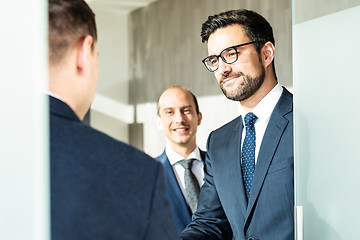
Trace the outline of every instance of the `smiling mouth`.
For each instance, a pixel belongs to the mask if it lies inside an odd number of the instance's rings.
[[[237,78],[238,77],[229,77],[231,78],[227,78],[224,80],[223,81],[224,84],[233,80]]]
[[[184,132],[189,130],[190,129],[185,127],[183,128],[176,128],[172,130],[175,132]]]
[[[245,75],[241,73],[237,73],[239,74],[232,74],[228,76],[227,75],[227,79],[226,77],[222,82],[223,85],[231,82],[234,80],[239,79]],[[241,82],[243,82],[242,80]]]

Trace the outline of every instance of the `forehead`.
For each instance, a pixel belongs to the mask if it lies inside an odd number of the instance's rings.
[[[161,96],[159,100],[159,108],[163,109],[166,108],[175,108],[187,106],[194,106],[195,104],[192,95],[187,91],[183,89],[179,88],[170,88],[165,91]]]
[[[216,31],[209,36],[208,43],[208,54],[211,55],[216,55],[220,54],[220,52],[226,48],[244,43],[251,41],[246,35],[242,26],[237,24],[235,24],[226,27],[217,29]]]

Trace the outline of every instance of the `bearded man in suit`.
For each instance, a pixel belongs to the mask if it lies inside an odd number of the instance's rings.
[[[205,182],[201,190],[197,212],[193,216],[193,220],[181,234],[181,239],[262,240],[294,240],[294,176],[293,133],[293,95],[278,83],[274,65],[275,49],[275,43],[271,26],[265,18],[251,10],[241,10],[233,10],[210,16],[202,26],[201,36],[203,42],[207,42],[208,56],[202,60],[206,68],[214,74],[222,90],[226,97],[240,103],[240,116],[211,133],[208,138],[205,171]]]

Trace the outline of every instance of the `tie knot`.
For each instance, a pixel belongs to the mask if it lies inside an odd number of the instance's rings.
[[[183,168],[187,169],[191,169],[193,162],[195,159],[185,159],[181,160],[178,162]]]
[[[257,117],[254,113],[250,112],[246,114],[244,119],[246,127],[247,126],[254,126],[255,123],[257,119]]]

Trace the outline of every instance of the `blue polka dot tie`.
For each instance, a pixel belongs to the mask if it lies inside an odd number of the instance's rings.
[[[246,128],[246,134],[244,140],[244,142],[242,148],[242,160],[241,164],[244,183],[247,197],[249,199],[251,187],[254,174],[255,166],[255,129],[254,125],[257,119],[257,118],[254,114],[250,112],[251,113],[247,113],[244,119]]]

